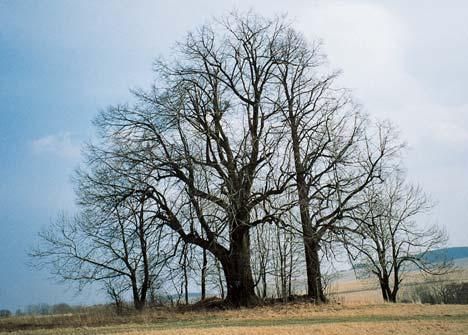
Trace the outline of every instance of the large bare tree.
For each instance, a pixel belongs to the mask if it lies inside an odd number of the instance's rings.
[[[280,20],[269,20],[250,15],[244,18],[231,16],[215,27],[205,27],[187,36],[187,41],[178,45],[174,62],[160,62],[156,63],[157,85],[149,92],[137,91],[138,104],[132,107],[118,106],[101,114],[98,123],[105,136],[119,142],[117,146],[127,150],[107,151],[105,159],[124,159],[133,167],[123,172],[131,182],[136,181],[148,193],[154,203],[155,215],[186,242],[207,250],[221,263],[227,283],[227,301],[236,305],[247,305],[256,302],[250,260],[250,231],[252,227],[273,221],[275,214],[262,212],[261,205],[284,192],[288,185],[288,176],[278,172],[278,136],[273,130],[278,121],[274,105],[267,97],[272,94],[271,77],[276,68],[275,48],[280,35],[285,31]],[[138,176],[134,177],[133,170],[138,171]]]

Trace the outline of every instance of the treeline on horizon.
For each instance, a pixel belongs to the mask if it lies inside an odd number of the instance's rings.
[[[41,315],[64,314],[73,313],[81,310],[85,307],[81,306],[73,306],[66,303],[60,303],[51,305],[46,303],[40,303],[36,304],[30,304],[23,308],[18,308],[14,313],[8,309],[4,309],[0,310],[0,317],[8,317],[13,315],[17,316],[30,315]]]

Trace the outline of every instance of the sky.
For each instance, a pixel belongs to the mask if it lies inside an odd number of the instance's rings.
[[[0,0],[0,308],[16,309],[32,303],[94,303],[105,299],[90,290],[77,295],[71,287],[58,284],[46,272],[28,267],[27,251],[37,242],[37,233],[61,211],[74,212],[74,195],[70,177],[81,160],[80,155],[82,144],[93,135],[92,120],[99,111],[109,105],[131,100],[130,88],[148,88],[152,79],[152,63],[156,56],[167,55],[176,41],[181,40],[187,32],[234,9],[241,11],[251,10],[264,15],[286,14],[309,40],[321,39],[331,67],[342,70],[341,84],[353,90],[356,98],[371,117],[390,120],[399,128],[401,136],[408,144],[405,161],[410,181],[421,185],[437,203],[429,220],[446,228],[450,237],[449,246],[468,246],[468,36],[468,1],[395,0],[391,1],[361,0],[333,1],[175,1],[12,1]]]

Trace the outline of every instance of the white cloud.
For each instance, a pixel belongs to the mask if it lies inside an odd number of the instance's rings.
[[[38,155],[45,154],[49,154],[57,156],[61,158],[74,160],[80,158],[80,144],[73,138],[72,133],[68,132],[61,132],[57,134],[52,134],[46,135],[37,139],[33,140],[31,144],[33,152]]]

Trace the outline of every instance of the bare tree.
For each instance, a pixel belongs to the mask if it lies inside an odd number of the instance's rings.
[[[128,290],[127,283],[115,280],[108,280],[104,282],[105,289],[108,296],[112,301],[114,304],[116,313],[120,315],[121,314],[123,313],[124,307],[124,296],[123,298],[124,293]]]
[[[156,217],[188,243],[196,245],[209,251],[222,265],[227,284],[227,302],[237,305],[248,305],[256,301],[250,261],[250,229],[273,219],[274,213],[265,213],[258,209],[265,202],[282,193],[288,185],[288,176],[274,175],[278,167],[271,162],[277,153],[278,136],[273,133],[273,125],[277,122],[274,106],[265,96],[271,89],[269,82],[275,67],[274,44],[284,30],[279,20],[268,20],[250,15],[245,18],[231,17],[216,28],[203,27],[197,33],[189,34],[185,43],[179,45],[175,63],[158,63],[156,70],[161,79],[158,83],[160,87],[149,92],[137,92],[138,103],[135,107],[117,106],[102,114],[97,122],[108,138],[119,141],[118,147],[127,150],[107,152],[104,159],[125,158],[133,168],[123,172],[130,179],[143,183],[154,203]],[[133,169],[145,171],[144,176],[133,177]],[[214,33],[221,27],[224,34]]]
[[[83,211],[74,217],[60,216],[50,227],[39,234],[40,240],[39,246],[30,253],[38,266],[48,266],[54,274],[61,280],[78,282],[81,287],[90,283],[101,281],[106,284],[107,289],[112,288],[112,293],[119,291],[119,296],[125,291],[130,290],[132,295],[135,308],[139,310],[144,309],[148,292],[157,279],[165,263],[172,255],[172,250],[164,245],[165,241],[164,231],[158,228],[155,218],[147,215],[147,197],[140,194],[136,197],[132,196],[126,197],[125,201],[113,207],[103,203],[96,205],[83,207]],[[80,186],[90,187],[91,179],[85,179]],[[86,188],[90,192],[94,192],[98,187],[96,183],[94,189]]]
[[[293,236],[287,232],[275,227],[275,238],[276,246],[275,250],[276,252],[273,257],[274,269],[273,275],[275,276],[277,292],[277,296],[281,298],[283,301],[287,301],[291,294],[290,290],[291,286],[291,273],[290,269],[292,269],[293,265],[291,261],[291,256],[293,256]]]
[[[396,303],[398,293],[407,272],[419,270],[432,274],[443,274],[450,270],[450,264],[444,259],[434,260],[426,255],[430,251],[443,246],[447,238],[446,233],[435,225],[428,225],[418,224],[416,220],[420,215],[428,212],[432,206],[432,202],[419,186],[407,184],[401,170],[387,176],[384,183],[367,189],[362,195],[364,200],[362,205],[347,216],[357,222],[359,227],[356,232],[343,234],[342,240],[353,262],[357,267],[359,271],[374,275],[378,278],[383,300]]]
[[[254,276],[256,284],[257,294],[263,299],[270,297],[280,298],[284,301],[287,301],[293,293],[293,280],[299,279],[303,279],[304,274],[303,272],[304,264],[302,236],[297,229],[289,229],[292,225],[296,226],[300,224],[294,214],[295,208],[292,209],[283,214],[280,223],[271,225],[262,225],[257,227],[253,232],[253,244],[252,248]],[[289,202],[290,200],[286,195],[282,197],[283,201]],[[288,222],[288,226],[283,226],[282,221]]]
[[[135,104],[114,106],[100,113],[95,122],[100,138],[87,148],[86,169],[79,174],[77,192],[82,213],[69,223],[63,220],[49,232],[42,235],[45,246],[36,255],[51,262],[57,274],[67,279],[85,280],[108,280],[114,276],[129,278],[136,308],[143,305],[153,277],[159,274],[168,257],[176,253],[180,241],[184,250],[202,250],[201,285],[205,296],[208,259],[213,258],[218,270],[219,289],[228,303],[239,307],[257,303],[256,286],[262,282],[261,297],[267,296],[267,275],[280,279],[281,295],[285,299],[291,292],[293,268],[299,263],[294,255],[299,249],[303,252],[306,265],[308,295],[317,301],[325,301],[320,270],[320,250],[330,234],[349,229],[344,216],[360,206],[358,194],[378,180],[387,159],[399,149],[390,127],[381,124],[372,135],[369,121],[352,101],[348,91],[335,88],[336,74],[321,75],[318,70],[323,63],[317,44],[310,45],[281,18],[268,19],[248,13],[242,16],[234,14],[187,35],[186,40],[177,45],[171,61],[158,60],[155,64],[155,83],[149,91],[135,90]],[[179,270],[167,266],[167,273],[177,291],[188,301],[189,261],[187,252],[181,252],[182,283],[175,280]],[[252,235],[261,259],[255,279],[252,271]],[[272,225],[271,246],[264,237],[268,225]],[[297,249],[297,238],[302,238],[303,248]],[[300,219],[289,220],[291,215]]]
[[[320,69],[324,64],[324,58],[317,43],[309,45],[300,34],[289,28],[276,52],[278,71],[275,75],[280,91],[276,106],[283,116],[282,131],[287,139],[286,152],[291,152],[291,171],[294,178],[305,252],[308,295],[316,301],[324,301],[325,297],[323,293],[319,252],[324,242],[324,236],[342,228],[341,221],[343,214],[357,206],[355,200],[357,195],[379,178],[382,168],[382,164],[400,148],[400,144],[396,142],[390,127],[382,124],[377,127],[377,134],[373,135],[370,130],[371,126],[367,118],[353,102],[348,91],[336,87],[335,82],[338,73],[322,74]]]
[[[268,290],[268,272],[270,271],[271,261],[274,256],[272,254],[273,245],[272,234],[272,229],[266,225],[259,225],[252,232],[253,239],[252,248],[252,259],[253,272],[257,294],[263,300],[267,298]]]

